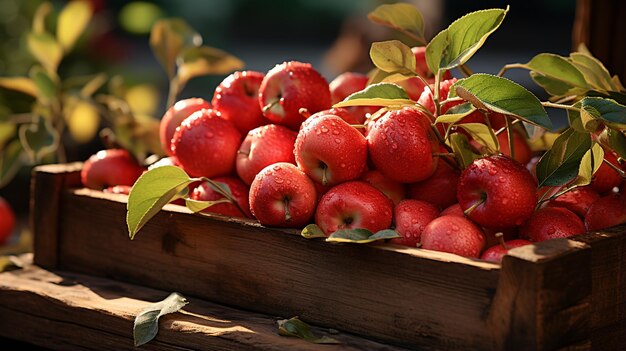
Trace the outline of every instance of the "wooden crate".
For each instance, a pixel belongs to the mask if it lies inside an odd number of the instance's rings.
[[[44,267],[79,272],[181,293],[248,310],[285,317],[298,316],[311,323],[365,336],[391,344],[426,350],[544,350],[567,349],[623,350],[626,346],[626,227],[544,242],[512,250],[499,265],[438,252],[390,245],[329,244],[319,239],[307,240],[298,235],[297,231],[263,227],[254,221],[233,219],[219,216],[200,217],[179,206],[169,205],[157,215],[130,241],[125,223],[126,197],[80,188],[79,176],[80,164],[42,166],[35,169],[32,193],[32,218],[35,237],[35,263]]]

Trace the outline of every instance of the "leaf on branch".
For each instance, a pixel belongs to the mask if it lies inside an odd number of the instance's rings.
[[[38,66],[34,66],[29,72],[31,80],[32,80],[37,88],[37,94],[38,100],[44,104],[48,104],[52,100],[56,98],[58,90],[57,84],[50,75],[48,71],[47,73],[42,67]]]
[[[450,135],[449,141],[454,153],[456,157],[460,162],[463,169],[467,168],[473,161],[482,157],[481,155],[477,154],[473,151],[468,139],[466,135],[459,133],[454,133]]]
[[[245,64],[240,59],[224,51],[215,48],[204,46],[187,48],[183,50],[178,58],[178,74],[181,84],[184,84],[192,78],[207,75],[224,75],[243,68]]]
[[[494,152],[499,150],[499,143],[497,138],[493,130],[488,126],[484,124],[480,123],[463,123],[456,126],[463,129],[471,135],[474,140],[483,145],[487,147],[490,151]]]
[[[290,319],[280,320],[277,322],[278,326],[278,334],[282,336],[297,337],[304,340],[312,343],[321,344],[337,344],[341,343],[337,340],[326,336],[319,337],[313,333],[310,326],[301,320],[297,316]]]
[[[364,90],[351,94],[342,101],[334,105],[333,107],[366,106],[392,106],[413,105],[414,103],[409,97],[405,90],[396,84],[390,83],[378,83],[367,86]]]
[[[29,33],[27,37],[27,43],[30,52],[36,60],[40,63],[50,72],[56,72],[59,64],[63,56],[63,51],[60,45],[53,36],[47,33]]]
[[[415,77],[416,63],[415,56],[411,50],[411,48],[397,40],[390,40],[392,41],[376,42],[372,43],[370,50],[370,57],[375,66],[381,70],[388,73],[398,73],[402,75],[408,75],[413,74]]]
[[[626,136],[621,131],[608,128],[607,131],[608,146],[618,154],[621,158],[626,159]]]
[[[34,97],[38,97],[38,89],[32,79],[24,77],[0,77],[0,87],[20,92]]]
[[[354,243],[359,244],[364,244],[373,242],[378,240],[382,240],[402,237],[396,231],[389,229],[379,231],[375,234],[368,230],[358,228],[360,229],[345,229],[339,230],[333,233],[328,237],[326,239],[327,242]]]
[[[326,237],[326,236],[319,226],[315,224],[308,224],[301,232],[301,236],[308,239]]]
[[[161,316],[172,313],[177,312],[188,304],[188,300],[177,292],[171,294],[164,300],[150,305],[140,312],[136,317],[134,321],[133,331],[134,345],[136,346],[140,346],[149,342],[158,334],[158,321]]]
[[[571,128],[561,134],[555,141],[551,149],[544,154],[538,163],[536,168],[536,172],[538,180],[538,187],[547,186],[561,186],[568,183],[577,177],[581,162],[584,155],[591,147],[591,138],[589,133],[580,133]]]
[[[177,58],[182,52],[185,47],[196,47],[202,45],[202,37],[182,19],[178,18],[172,18],[170,19],[163,19],[156,22],[152,28],[150,38],[150,45],[154,54],[167,73],[170,80],[176,75],[175,67]]]
[[[408,36],[415,41],[424,45],[426,41],[424,34],[424,30],[425,26],[422,15],[418,9],[414,6],[406,3],[397,3],[395,4],[384,4],[379,6],[374,10],[368,14],[368,19],[373,22],[396,30]]]
[[[506,9],[495,9],[483,10],[470,13],[456,20],[447,28],[439,33],[431,40],[426,49],[426,59],[429,69],[433,72],[438,72],[441,70],[449,70],[465,63],[473,56],[484,43],[490,34],[492,34],[501,24],[509,10],[508,5]]]
[[[577,178],[574,184],[578,186],[583,186],[587,185],[591,183],[592,177],[597,171],[603,163],[604,155],[604,151],[598,143],[594,143],[591,149],[587,150],[587,151],[582,158],[579,168]]]
[[[76,42],[87,26],[92,16],[92,9],[90,3],[87,1],[69,1],[59,14],[57,26],[57,38],[61,46],[66,53],[72,49]]]

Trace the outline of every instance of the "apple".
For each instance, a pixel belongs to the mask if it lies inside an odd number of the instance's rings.
[[[446,208],[457,203],[457,188],[460,171],[453,168],[445,161],[439,160],[435,172],[428,178],[420,182],[410,184],[408,188],[410,198],[418,200],[426,201],[441,208]]]
[[[182,168],[190,175],[194,177],[202,176],[210,178],[232,174],[235,167],[235,160],[241,141],[241,134],[230,121],[221,118],[218,111],[210,109],[204,109],[194,113],[182,122],[176,131],[172,140],[172,150]]]
[[[600,194],[604,194],[610,192],[614,188],[620,186],[623,180],[618,172],[605,163],[603,162],[592,178],[591,186],[594,190]],[[613,165],[620,167],[620,165],[617,160],[617,157],[615,153],[609,150],[605,149],[604,155],[604,159],[609,162]]]
[[[512,136],[514,148],[514,159],[520,163],[525,165],[529,163],[532,157],[532,151],[525,137],[520,131],[513,129],[512,132]],[[497,135],[497,137],[500,147],[500,152],[507,156],[510,156],[510,150],[509,146],[508,133],[505,131]]]
[[[520,228],[520,236],[534,242],[539,242],[556,238],[563,238],[584,233],[585,231],[585,226],[581,219],[574,213],[566,208],[558,207],[545,207],[536,211]]]
[[[462,217],[466,217],[463,211],[458,203],[457,203],[450,206],[443,210],[440,214],[440,216],[449,215],[457,216]]]
[[[478,258],[485,245],[485,238],[483,233],[480,228],[467,218],[453,215],[445,215],[436,218],[429,223],[424,229],[421,235],[421,248],[451,253],[467,257],[473,257]]]
[[[481,257],[482,260],[498,263],[502,261],[503,256],[505,256],[511,249],[532,244],[532,242],[525,240],[521,239],[517,239],[506,241],[506,243],[500,235],[499,239],[500,243],[490,247],[484,251]]]
[[[203,99],[199,98],[190,98],[188,99],[180,100],[167,110],[160,121],[159,132],[160,141],[163,149],[167,155],[172,156],[171,147],[171,141],[176,129],[182,122],[185,119],[192,114],[192,113],[202,109],[211,109],[211,104]]]
[[[10,205],[4,198],[0,197],[0,246],[4,245],[8,240],[12,233],[15,227],[15,215]]]
[[[430,111],[433,115],[436,114],[436,107],[432,91],[429,87],[429,89],[424,89],[417,101],[420,104]],[[442,102],[447,99],[451,87],[457,80],[455,77],[450,79],[444,80],[440,83],[439,92],[439,101]],[[475,111],[462,119],[459,123],[485,123],[485,118],[483,113],[479,111]],[[440,114],[444,114],[452,107],[462,104],[465,101],[459,100],[445,103],[440,108]]]
[[[295,164],[295,160],[293,151],[297,133],[283,126],[270,124],[253,129],[249,132],[237,151],[236,166],[237,173],[242,180],[247,184],[251,184],[255,176],[264,168],[272,164],[280,162],[286,162]]]
[[[225,78],[215,90],[212,101],[213,108],[219,111],[222,118],[231,121],[236,128],[244,135],[249,131],[253,129],[270,122],[264,116],[258,101],[259,89],[265,74],[254,71],[238,71]]]
[[[566,208],[579,216],[579,217],[584,218],[591,205],[600,198],[600,195],[589,186],[585,186],[583,187],[579,187],[564,194],[559,196],[555,199],[548,202],[546,206],[555,207],[561,207]]]
[[[366,229],[374,233],[389,228],[392,221],[392,216],[393,204],[383,193],[366,182],[360,181],[349,181],[336,186],[323,195],[319,202],[315,215],[315,222],[321,229],[328,236],[338,230],[345,229]]]
[[[388,111],[372,125],[368,133],[367,140],[371,160],[377,169],[388,178],[395,181],[405,183],[419,182],[428,178],[433,174],[437,166],[437,157],[433,157],[433,153],[439,150],[438,141],[432,130],[427,115],[410,107],[406,107],[401,109]]]
[[[394,215],[395,229],[403,238],[392,238],[391,242],[398,244],[412,247],[416,247],[420,241],[421,234],[426,226],[439,215],[439,209],[434,205],[424,201],[414,200],[403,200],[394,207]]]
[[[239,217],[246,217],[251,218],[249,202],[249,191],[248,186],[239,179],[231,176],[213,178],[212,180],[227,185],[234,199],[242,210],[245,212],[243,214],[233,203],[222,203],[214,205],[204,210],[203,212],[221,214],[226,216]],[[213,189],[208,182],[203,182],[192,190],[190,198],[194,200],[205,201],[214,201],[224,199],[224,196]]]
[[[261,84],[259,91],[259,103],[264,115],[273,123],[283,125],[293,130],[298,130],[301,123],[307,118],[300,114],[300,109],[304,108],[311,114],[331,107],[331,99],[329,86],[324,77],[309,64],[295,61],[291,61],[277,65],[267,73]]]
[[[366,115],[357,115],[352,112],[347,108],[332,108],[330,109],[321,111],[314,114],[309,117],[309,119],[312,119],[327,115],[334,115],[339,117],[347,123],[351,125],[360,125],[365,123]],[[361,133],[364,134],[364,127],[358,130],[363,132]]]
[[[406,198],[406,185],[395,181],[391,180],[383,175],[380,171],[376,170],[369,170],[362,175],[360,179],[367,182],[376,188],[388,197],[396,205],[402,200]]]
[[[324,185],[333,185],[350,180],[357,179],[365,170],[367,158],[367,143],[365,138],[362,134],[339,117],[332,115],[326,115],[304,121],[296,139],[294,152],[297,166],[315,181]]]
[[[280,162],[266,167],[257,174],[250,187],[249,200],[252,215],[258,219],[261,224],[271,226],[299,228],[305,226],[309,222],[315,211],[317,200],[316,190],[312,180],[303,172],[291,163]]]
[[[483,227],[497,229],[502,229],[520,225],[532,215],[537,202],[536,187],[536,181],[524,166],[508,157],[501,155],[496,155],[475,160],[461,173],[457,190],[457,197],[462,210],[466,212],[468,217]]]
[[[366,88],[368,80],[368,77],[364,74],[352,72],[345,72],[334,79],[329,85],[332,105],[344,100],[348,96],[354,93],[362,90]],[[380,107],[366,106],[353,106],[342,108],[341,109],[345,110],[345,114],[349,115],[348,120],[341,115],[336,114],[351,124],[363,124],[368,116],[377,111]],[[356,121],[354,123],[349,121]]]
[[[620,194],[609,194],[599,199],[592,204],[586,214],[584,219],[586,227],[589,231],[595,231],[615,226],[626,223],[626,195]]]
[[[85,162],[81,171],[81,181],[84,186],[92,189],[101,190],[112,186],[121,185],[125,185],[132,186],[135,182],[144,172],[144,168],[138,164],[137,160],[126,150],[122,149],[109,149],[102,150],[93,155]]]

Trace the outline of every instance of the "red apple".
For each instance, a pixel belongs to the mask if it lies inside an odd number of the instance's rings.
[[[376,168],[388,178],[392,180],[405,183],[418,182],[426,179],[434,173],[437,165],[437,158],[431,155],[439,150],[439,145],[437,139],[432,130],[427,116],[412,108],[406,107],[402,109],[389,111],[374,122],[368,133],[367,140],[371,159]]]
[[[479,257],[485,245],[485,238],[483,232],[476,225],[466,218],[452,215],[447,215],[436,218],[429,223],[424,229],[421,236],[421,248],[426,249],[446,252],[468,257]]]
[[[449,207],[457,202],[457,187],[460,171],[453,168],[445,161],[439,160],[434,174],[425,180],[417,183],[413,183],[409,185],[409,197],[413,199],[425,201],[433,204],[441,208]]]
[[[277,163],[266,167],[258,173],[250,187],[249,200],[251,212],[258,219],[261,224],[271,226],[299,228],[305,226],[309,222],[315,211],[317,197],[314,184],[304,173],[291,163]]]
[[[171,140],[177,128],[182,122],[185,119],[192,114],[192,113],[202,109],[211,109],[211,104],[203,99],[199,98],[188,98],[190,99],[180,100],[168,109],[162,118],[160,124],[159,134],[162,147],[166,154],[172,156],[171,147]]]
[[[314,119],[323,116],[330,115],[334,115],[339,117],[347,123],[351,125],[357,125],[364,124],[365,120],[365,115],[358,116],[352,113],[349,109],[345,108],[332,108],[330,109],[321,111],[312,115],[307,119]],[[364,129],[359,129],[360,131],[362,130],[364,131]]]
[[[396,231],[403,237],[390,240],[394,243],[412,247],[416,247],[420,240],[421,235],[425,227],[439,215],[439,209],[432,204],[424,201],[414,200],[404,200],[395,206],[394,211],[394,218]]]
[[[512,131],[514,150],[514,159],[520,163],[524,165],[529,163],[532,157],[532,151],[526,139],[523,134],[519,131],[514,129]],[[509,146],[508,135],[506,131],[504,131],[497,135],[500,147],[500,151],[506,156],[510,156],[510,150]]]
[[[211,179],[217,182],[227,185],[235,200],[244,213],[242,213],[233,203],[223,203],[214,205],[204,210],[203,212],[222,214],[222,215],[236,217],[252,217],[249,205],[249,190],[247,185],[237,178],[230,176],[225,177],[218,177]],[[224,196],[213,189],[207,182],[203,182],[192,190],[190,198],[194,200],[205,201],[214,201],[224,199]]]
[[[546,206],[555,207],[561,207],[566,208],[579,216],[579,217],[584,218],[591,205],[600,198],[600,195],[589,186],[585,186],[576,188],[548,202]]]
[[[238,71],[226,77],[215,90],[212,102],[213,108],[219,111],[222,118],[231,121],[236,128],[244,135],[249,131],[253,129],[270,122],[264,116],[258,101],[259,89],[264,77],[263,73],[252,71]]]
[[[498,155],[475,160],[468,168],[463,171],[460,177],[457,190],[457,195],[462,211],[468,211],[468,217],[483,227],[498,229],[508,228],[521,224],[532,215],[537,201],[536,190],[536,181],[524,166],[506,156]]]
[[[611,191],[615,187],[619,187],[623,180],[618,172],[605,163],[603,162],[600,167],[593,176],[591,186],[596,192],[603,194]],[[605,160],[618,167],[620,167],[619,163],[618,163],[616,154],[614,152],[605,149],[604,158]]]
[[[427,66],[425,55],[426,47],[413,47],[411,48],[416,60],[416,72],[429,84],[433,84],[435,81],[434,75]],[[423,92],[426,85],[422,79],[414,77],[396,83],[405,89],[411,100],[417,101]],[[446,71],[443,76],[442,80],[447,80],[452,79],[450,72]]]
[[[333,115],[326,115],[305,121],[297,136],[294,151],[296,163],[313,180],[324,185],[333,185],[358,178],[366,168],[367,152],[367,142],[363,135],[340,118]]]
[[[235,167],[235,161],[238,148],[241,142],[241,135],[231,122],[221,118],[219,112],[209,109],[205,109],[196,112],[183,121],[176,131],[172,140],[172,151],[185,171],[193,177],[203,176],[209,178],[231,174]]]
[[[280,162],[286,162],[295,164],[295,160],[293,151],[297,133],[285,127],[277,125],[271,124],[256,128],[250,131],[242,143],[237,153],[236,166],[237,173],[242,180],[247,184],[251,184],[255,176],[264,168],[272,164]]]
[[[441,212],[440,216],[449,215],[457,216],[462,217],[466,217],[463,211],[458,203],[457,203],[448,207]]]
[[[102,150],[92,156],[85,162],[81,171],[81,181],[84,186],[92,189],[101,190],[110,186],[123,185],[127,185],[132,186],[139,177],[144,172],[144,168],[140,166],[136,160],[127,150],[121,149],[110,149],[106,150]]]
[[[506,241],[506,242],[501,238],[502,242],[490,247],[482,254],[481,259],[487,261],[498,263],[502,261],[503,256],[505,256],[509,251],[509,250],[514,248],[532,244],[532,242],[525,240],[521,239],[517,239]]]
[[[393,205],[389,199],[381,192],[366,182],[360,181],[350,181],[336,186],[323,195],[319,202],[315,215],[315,222],[321,229],[328,236],[338,230],[345,229],[367,229],[374,233],[389,228],[392,221],[392,215]]]
[[[312,113],[331,108],[331,99],[329,86],[324,77],[309,64],[295,61],[291,61],[278,65],[270,70],[264,78],[259,91],[259,103],[265,116],[274,123],[284,125],[293,130],[298,130],[305,117],[300,114],[300,109],[304,108]]]
[[[13,232],[15,225],[15,215],[10,205],[4,198],[0,197],[0,246],[4,245]]]
[[[567,237],[581,234],[585,232],[585,226],[580,218],[575,214],[566,208],[554,207],[546,207],[536,211],[523,225],[520,229],[520,236],[534,242],[538,242],[550,239]]]
[[[590,231],[595,231],[615,226],[626,223],[626,195],[620,194],[609,194],[594,202],[590,207],[585,216],[585,222],[586,228]]]
[[[365,181],[376,188],[388,197],[396,205],[402,200],[406,198],[406,185],[389,179],[383,175],[380,171],[376,170],[371,170],[366,172],[361,176],[361,180]]]

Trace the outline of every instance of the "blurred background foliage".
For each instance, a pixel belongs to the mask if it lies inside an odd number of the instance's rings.
[[[168,77],[151,51],[149,40],[151,28],[158,19],[177,17],[182,18],[202,36],[205,44],[231,53],[245,62],[247,69],[265,72],[277,64],[287,60],[298,60],[312,63],[329,81],[341,72],[349,70],[365,72],[372,68],[368,53],[371,42],[393,38],[394,34],[369,22],[365,15],[378,5],[395,1],[365,0],[280,0],[266,1],[244,0],[162,0],[146,1],[86,0],[91,6],[94,13],[85,31],[79,38],[74,49],[64,57],[57,71],[61,79],[94,75],[103,72],[109,80],[101,90],[110,90],[112,84],[123,88],[120,97],[127,101],[134,115],[157,119],[165,112],[168,92]],[[576,4],[574,0],[541,1],[537,0],[517,1],[509,1],[511,10],[505,22],[489,42],[468,64],[476,72],[497,73],[505,63],[526,62],[540,51],[566,55],[572,50],[571,33]],[[27,76],[37,61],[28,51],[27,37],[36,11],[43,0],[0,0],[0,76]],[[506,3],[494,0],[477,2],[454,0],[441,1],[411,0],[424,15],[428,39],[455,19],[468,12],[491,7],[505,7]],[[1,193],[23,218],[28,208],[30,167],[24,167],[10,183],[0,189]],[[81,161],[105,146],[100,137],[77,139],[64,135],[62,141],[66,147],[66,161]],[[0,87],[0,116],[31,111],[34,98]],[[178,97],[199,97],[210,100],[214,89],[226,75],[212,75],[191,80]],[[509,75],[541,97],[546,94],[532,83],[527,72],[520,70]],[[57,13],[66,5],[67,1],[53,0],[51,4]],[[50,16],[45,25],[52,28],[56,25],[54,16]],[[56,162],[55,158],[47,157],[40,162]]]

